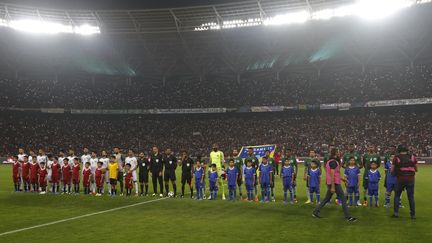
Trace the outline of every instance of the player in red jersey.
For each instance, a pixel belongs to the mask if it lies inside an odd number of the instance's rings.
[[[24,156],[24,161],[23,161],[21,173],[22,173],[22,178],[24,185],[24,191],[26,192],[30,191],[30,164],[28,161],[29,156]]]
[[[51,174],[52,190],[53,194],[57,194],[59,191],[60,185],[59,185],[61,177],[61,167],[58,161],[58,157],[54,157],[53,162],[51,166]]]
[[[46,193],[48,177],[48,171],[46,167],[45,162],[41,162],[40,165],[40,167],[38,171],[38,177],[39,175],[38,181],[39,185],[41,189],[40,195],[41,194],[45,194]]]
[[[19,192],[20,191],[21,175],[20,177],[21,164],[18,160],[18,156],[13,156],[12,175],[14,186],[14,190],[15,192]]]
[[[69,164],[69,159],[65,158],[63,162],[63,165],[61,169],[62,171],[63,192],[62,194],[70,193],[71,191],[71,168]]]
[[[75,194],[79,194],[80,188],[79,190],[80,180],[80,165],[77,157],[75,157],[73,162],[72,171],[72,180],[74,191]]]
[[[97,167],[95,171],[95,181],[97,188],[97,192],[96,196],[101,196],[103,191],[104,179],[104,172],[103,163],[104,162],[100,161],[97,163]]]
[[[125,177],[126,191],[126,196],[130,196],[132,191],[133,175],[132,171],[130,170],[131,166],[131,164],[127,163],[125,166],[125,171],[127,171],[126,178]]]
[[[30,164],[30,182],[32,187],[32,191],[34,192],[38,192],[39,191],[38,180],[39,162],[38,164],[37,159],[36,157],[32,157],[32,160]]]
[[[88,195],[89,193],[90,195],[90,185],[92,174],[92,172],[90,166],[90,162],[86,162],[84,166],[84,168],[82,172],[83,176],[83,182],[84,194]]]

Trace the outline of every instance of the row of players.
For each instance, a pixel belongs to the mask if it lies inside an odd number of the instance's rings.
[[[81,175],[85,194],[93,192],[100,196],[104,191],[104,183],[109,185],[108,193],[116,195],[116,183],[120,181],[120,193],[123,194],[123,178],[125,182],[128,196],[132,193],[132,186],[135,185],[135,192],[138,196],[137,170],[139,167],[139,181],[141,185],[141,194],[148,195],[148,173],[152,173],[154,197],[157,193],[157,182],[159,181],[161,196],[163,196],[162,175],[162,167],[165,166],[164,174],[166,195],[168,194],[169,186],[168,182],[171,181],[176,196],[175,170],[177,166],[177,160],[168,148],[163,157],[155,146],[152,155],[148,158],[142,153],[136,158],[132,150],[128,150],[128,156],[124,159],[125,167],[117,161],[123,159],[118,156],[118,150],[109,158],[106,152],[102,151],[102,158],[97,158],[96,152],[92,152],[90,158],[85,162],[88,151],[84,150],[84,154],[81,158],[85,168],[81,171],[79,159],[70,151],[70,157],[47,157],[41,149],[38,156],[31,156],[32,163],[28,162],[29,158],[21,149],[13,166],[13,177],[16,192],[21,190],[21,180],[24,186],[24,191],[40,191],[45,194],[49,181],[51,185],[48,189],[55,193],[59,192],[60,182],[63,182],[63,193],[73,192],[78,194]],[[210,198],[215,199],[214,193],[217,189],[217,184],[212,188],[212,180],[216,181],[223,176],[227,180],[230,198],[235,200],[237,188],[242,199],[242,183],[246,184],[247,199],[258,199],[257,191],[258,179],[261,186],[262,199],[274,200],[274,179],[279,171],[277,164],[274,159],[269,157],[271,151],[266,151],[266,155],[260,165],[251,148],[246,159],[247,165],[250,161],[253,174],[248,165],[243,167],[243,162],[238,156],[237,150],[233,150],[233,158],[230,159],[229,166],[223,173],[218,174],[216,169],[212,169],[208,172],[210,187]],[[363,160],[354,150],[355,146],[350,145],[343,157],[345,172],[345,183],[347,187],[347,196],[352,204],[362,205],[359,201],[359,185],[361,177],[360,169],[364,166],[365,170],[363,177],[363,187],[365,191],[364,200],[364,205],[367,205],[367,196],[372,206],[372,198],[375,197],[375,205],[378,206],[378,183],[381,177],[377,168],[380,164],[380,156],[375,153],[373,145],[369,146],[368,153],[363,156]],[[183,152],[180,164],[182,168],[182,196],[184,196],[185,183],[188,183],[193,196],[192,177],[195,177],[195,184],[198,199],[205,198],[205,185],[206,165],[198,158],[194,169],[194,161],[188,156],[187,152]],[[305,160],[304,177],[307,187],[308,204],[312,201],[314,193],[319,203],[319,187],[321,179],[321,163],[314,151],[310,151],[310,157]],[[284,198],[287,202],[287,193],[290,192],[290,202],[296,202],[296,177],[298,171],[297,160],[291,151],[287,149],[280,174],[283,179]],[[388,207],[391,193],[394,189],[396,178],[388,173],[394,153],[391,146],[389,155],[385,159],[386,175],[385,184],[387,188],[386,195],[386,204]],[[44,156],[49,159],[47,163],[43,160]],[[253,183],[248,176],[253,176]],[[145,193],[143,188],[145,184]]]

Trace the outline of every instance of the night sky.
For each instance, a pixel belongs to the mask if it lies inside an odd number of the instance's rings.
[[[190,6],[204,5],[225,3],[234,2],[229,0],[1,0],[1,2],[6,3],[10,3],[44,8],[79,9],[126,9],[149,8],[168,8]]]

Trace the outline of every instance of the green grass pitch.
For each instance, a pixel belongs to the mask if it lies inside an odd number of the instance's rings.
[[[298,180],[298,193],[299,203],[295,205],[284,205],[281,201],[283,196],[280,178],[276,179],[276,202],[267,204],[240,202],[214,201],[199,201],[188,199],[173,199],[169,198],[156,201],[151,197],[102,197],[62,195],[45,195],[17,193],[12,193],[11,166],[0,166],[0,242],[100,242],[229,242],[323,242],[409,242],[430,242],[432,235],[432,208],[430,204],[432,197],[430,186],[432,182],[432,166],[420,166],[416,181],[415,195],[417,207],[417,221],[409,220],[408,207],[400,210],[401,218],[397,219],[390,218],[392,210],[381,207],[377,208],[350,208],[351,213],[360,220],[351,224],[343,220],[342,210],[333,204],[324,208],[321,220],[311,217],[313,206],[303,204],[306,199],[305,185],[302,180]],[[23,231],[2,235],[2,233],[30,227],[143,202],[151,202],[65,221]],[[380,202],[383,206],[384,196],[384,188],[381,181],[380,192]],[[407,207],[406,195],[403,196],[403,203]],[[326,190],[322,188],[320,193],[324,194]]]

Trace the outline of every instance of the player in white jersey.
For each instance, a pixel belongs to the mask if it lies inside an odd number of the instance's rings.
[[[50,193],[52,190],[52,186],[49,184],[53,181],[51,179],[52,175],[52,171],[51,167],[53,162],[53,156],[51,155],[48,156],[48,161],[46,165],[47,175],[47,180],[48,182],[47,189]]]
[[[81,157],[82,168],[84,168],[84,165],[85,167],[86,162],[90,162],[91,156],[89,153],[88,147],[87,149],[86,146],[83,150],[83,155]]]
[[[33,150],[30,150],[29,152],[28,161],[32,161],[34,156],[35,158],[36,156],[36,155]]]
[[[90,159],[89,158],[91,172],[94,177],[96,171],[97,165],[97,164],[99,160],[97,157],[97,152],[93,151],[92,151]],[[96,192],[96,188],[95,181],[92,177],[91,181],[90,188],[95,195]]]
[[[65,155],[63,150],[60,150],[58,157],[58,162],[61,168],[63,165],[63,161],[65,157]]]
[[[76,157],[75,153],[73,149],[69,149],[69,156],[67,157],[69,161],[68,165],[69,164],[72,169],[73,165],[73,162]]]
[[[110,193],[110,186],[109,175],[109,171],[107,170],[109,162],[109,158],[105,150],[104,149],[101,153],[101,157],[102,156],[99,160],[101,163],[102,161],[102,167],[105,171],[105,174],[106,186],[108,190],[108,193]]]
[[[24,161],[24,157],[28,155],[24,153],[24,149],[23,148],[19,148],[19,152],[17,156],[18,156],[18,161],[22,162]]]
[[[48,162],[48,158],[45,153],[43,149],[39,149],[39,153],[38,151],[39,154],[37,156],[37,163],[40,165],[41,162],[44,162],[46,166]]]
[[[128,151],[128,155],[125,159],[125,164],[130,164],[130,170],[132,173],[133,180],[136,194],[137,197],[139,193],[138,190],[137,172],[138,162],[137,164],[137,159],[134,155],[134,153],[132,149],[129,149]]]

